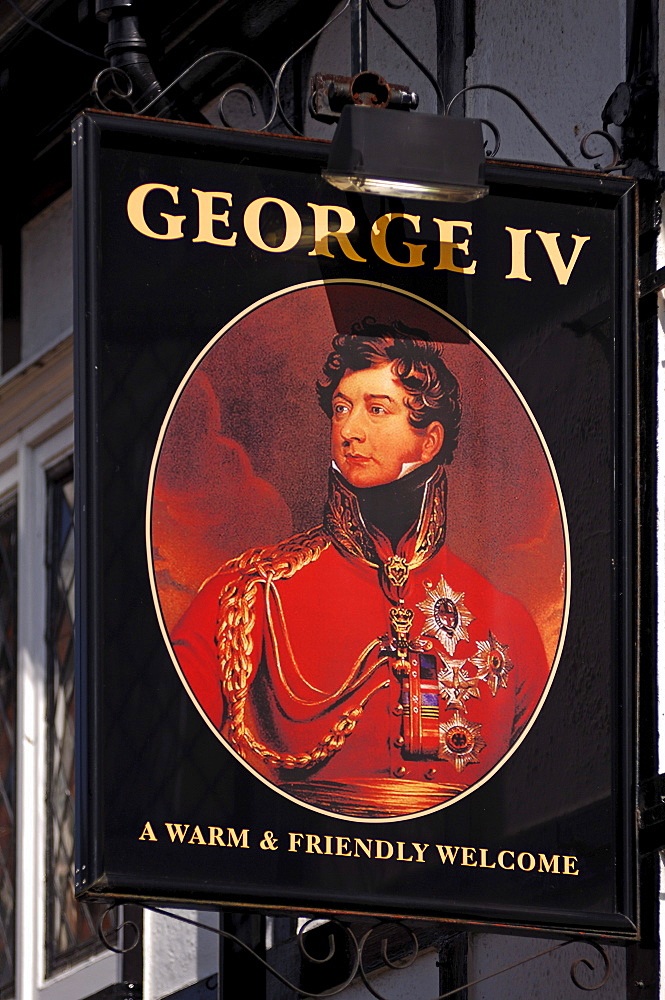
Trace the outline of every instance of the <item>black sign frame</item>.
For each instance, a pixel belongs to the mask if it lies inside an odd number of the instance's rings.
[[[586,706],[578,704],[559,753],[562,773],[574,783],[575,767],[592,767],[595,761],[576,758],[576,745],[589,725],[608,735],[610,748],[600,748],[603,775],[610,775],[606,800],[543,816],[532,837],[544,836],[542,854],[534,840],[516,847],[504,816],[507,858],[526,857],[521,871],[506,864],[497,883],[497,845],[481,854],[481,842],[465,843],[464,827],[438,838],[466,851],[465,879],[485,867],[486,888],[464,896],[464,880],[441,881],[435,894],[420,889],[405,894],[396,860],[358,859],[363,889],[354,886],[345,849],[331,861],[326,879],[318,856],[294,852],[281,876],[271,861],[289,831],[315,829],[340,839],[345,819],[323,820],[252,779],[233,761],[235,793],[255,797],[247,812],[219,824],[247,831],[251,865],[236,872],[225,863],[211,876],[209,857],[217,848],[188,837],[197,825],[210,830],[210,756],[214,742],[172,667],[154,616],[144,552],[137,550],[156,438],[155,406],[165,412],[188,368],[216,330],[195,334],[174,369],[162,374],[152,366],[171,363],[173,327],[167,350],[142,353],[141,342],[161,337],[163,330],[146,327],[145,299],[169,288],[150,263],[150,253],[171,243],[140,241],[121,211],[127,194],[122,185],[164,180],[154,172],[158,164],[177,164],[177,176],[191,180],[207,164],[240,172],[279,171],[314,186],[328,153],[325,143],[94,113],[83,114],[74,125],[76,297],[77,683],[77,894],[84,898],[129,898],[285,910],[381,914],[629,938],[638,936],[636,824],[636,682],[640,624],[650,617],[636,569],[640,522],[639,375],[645,352],[635,318],[635,245],[638,185],[630,179],[511,164],[487,164],[489,194],[524,206],[532,198],[548,217],[594,215],[606,241],[600,267],[610,268],[611,315],[602,295],[596,311],[557,320],[580,342],[595,338],[609,357],[611,384],[595,418],[608,423],[615,488],[608,511],[605,494],[598,501],[612,532],[611,604],[601,611],[617,659],[587,681]],[[265,295],[296,284],[288,259],[264,252],[259,282]],[[219,328],[260,297],[246,285],[233,308],[218,303]],[[561,872],[541,872],[538,886],[528,866],[543,855],[560,857]],[[200,781],[201,817],[175,814],[193,796],[184,788]],[[418,829],[460,811],[461,804],[406,824]],[[190,823],[185,843],[165,837],[164,825]],[[565,888],[585,866],[593,869],[578,896]],[[597,565],[585,569],[585,597],[592,601]],[[342,260],[342,273],[368,274],[371,266]],[[452,250],[459,264],[469,262],[460,237]],[[402,837],[402,845],[436,841],[433,835]],[[326,188],[328,204],[349,204],[345,196]],[[169,720],[166,733],[156,736],[156,711]],[[409,202],[406,213],[432,212],[427,203]],[[599,677],[612,689],[597,708]],[[179,283],[198,283],[203,296],[205,280],[191,273]],[[179,303],[178,274],[170,273],[174,302]],[[399,826],[380,835],[396,847]],[[194,314],[190,295],[182,312],[190,325]],[[451,278],[447,294],[465,301]],[[515,231],[537,230],[506,219]],[[216,231],[229,238],[228,217]],[[613,333],[608,339],[602,328],[609,320]],[[588,831],[602,825],[597,841]],[[465,806],[466,830],[474,829]],[[150,639],[138,635],[141,620]],[[120,636],[124,618],[131,634]],[[225,843],[224,859],[236,848]],[[130,329],[135,315],[140,331]]]

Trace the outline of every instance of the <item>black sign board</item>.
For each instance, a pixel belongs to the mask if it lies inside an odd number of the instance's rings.
[[[633,282],[634,182],[511,164],[488,165],[489,196],[465,205],[343,194],[321,179],[326,143],[87,113],[74,125],[77,277],[78,773],[78,891],[82,895],[404,915],[633,936],[637,933],[634,808],[634,468],[636,339]]]

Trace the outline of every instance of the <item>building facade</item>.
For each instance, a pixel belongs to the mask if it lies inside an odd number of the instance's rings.
[[[646,179],[639,249],[642,278],[663,262],[658,237],[659,166],[665,159],[660,132],[658,0],[599,0],[594,5],[564,0],[413,0],[307,4],[304,0],[230,0],[150,5],[137,0],[5,0],[0,3],[0,100],[5,123],[3,208],[0,217],[2,328],[0,336],[0,749],[0,998],[70,1000],[94,997],[236,997],[242,989],[276,1000],[294,994],[213,932],[220,927],[244,939],[287,977],[321,993],[342,978],[310,977],[293,941],[302,917],[235,916],[214,911],[178,911],[210,929],[136,906],[104,916],[105,935],[117,951],[102,946],[97,931],[102,912],[74,901],[74,549],[73,300],[70,123],[87,106],[216,125],[223,123],[237,129],[260,129],[270,114],[273,96],[266,80],[283,73],[273,131],[330,139],[336,125],[310,114],[310,81],[316,72],[348,76],[366,67],[418,94],[420,111],[442,111],[438,88],[447,102],[463,88],[488,84],[517,94],[578,168],[609,163],[612,150],[600,136],[589,140],[586,159],[579,142],[589,131],[607,128],[622,148],[626,173]],[[372,984],[384,996],[433,998],[516,964],[515,968],[456,994],[478,1000],[528,994],[565,1000],[581,994],[568,975],[575,957],[589,958],[581,944],[525,962],[557,941],[430,925],[419,930],[420,955],[408,970],[395,971],[373,960]],[[641,945],[610,946],[611,974],[596,995],[602,998],[655,997],[660,991],[656,885],[658,857],[652,852],[644,862],[645,936]],[[501,133],[501,160],[556,164],[556,153],[509,97],[495,89],[473,89],[457,101],[457,110],[491,121]],[[661,291],[644,303],[643,320],[661,337],[656,314]],[[361,981],[340,994],[352,1000],[370,995]],[[642,715],[647,745],[651,726],[648,709]],[[642,666],[655,676],[661,660]],[[659,511],[665,482],[659,472]],[[108,72],[109,59],[122,73]]]

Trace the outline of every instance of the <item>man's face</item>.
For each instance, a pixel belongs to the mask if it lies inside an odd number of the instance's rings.
[[[420,465],[431,460],[439,451],[443,442],[443,427],[436,421],[424,429],[414,428],[409,422],[409,411],[406,404],[409,394],[394,375],[391,362],[355,372],[347,371],[341,380],[332,400],[332,458],[348,482],[357,487],[372,487],[399,479],[405,466]]]

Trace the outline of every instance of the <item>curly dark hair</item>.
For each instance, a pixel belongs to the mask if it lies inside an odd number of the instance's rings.
[[[440,346],[432,340],[426,331],[409,327],[397,320],[387,324],[377,323],[373,317],[368,316],[353,325],[350,334],[336,334],[332,342],[332,349],[323,367],[323,379],[317,382],[316,388],[320,406],[328,417],[332,419],[332,400],[339,384],[346,371],[358,371],[391,361],[393,372],[408,393],[406,404],[409,409],[409,421],[414,428],[424,429],[434,421],[440,421],[445,431],[444,443],[435,459],[441,464],[450,464],[458,441],[461,415],[460,391],[458,381],[448,368],[443,358]]]

